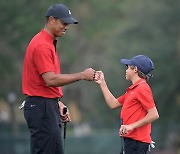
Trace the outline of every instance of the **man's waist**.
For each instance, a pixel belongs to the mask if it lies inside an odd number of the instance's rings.
[[[45,99],[57,101],[60,101],[61,97],[57,97],[51,98],[40,96],[32,96],[26,95],[26,100],[29,99]]]
[[[58,103],[59,102],[61,98],[60,97],[50,98],[39,96],[30,96],[26,95],[26,97],[24,101],[23,101],[19,107],[20,110],[24,108],[25,104],[28,102],[36,102],[34,103],[43,102],[51,102]]]
[[[40,86],[36,87],[36,86],[29,85],[27,86],[23,86],[22,90],[23,94],[30,96],[40,96],[46,98],[56,98],[63,97],[63,95],[62,88],[60,87],[46,87]]]

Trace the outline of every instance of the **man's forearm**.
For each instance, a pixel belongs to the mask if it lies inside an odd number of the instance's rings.
[[[42,78],[43,78],[47,86],[51,87],[55,87],[62,86],[75,82],[81,80],[86,80],[90,81],[95,80],[95,70],[92,69],[92,68],[88,68],[82,72],[71,74],[57,74],[54,72],[47,72],[43,74],[42,73]]]
[[[52,77],[48,79],[50,80],[47,80],[46,84],[48,85],[46,86],[52,87],[63,86],[77,81],[82,80],[82,76],[81,71],[80,73],[70,74],[56,74]]]

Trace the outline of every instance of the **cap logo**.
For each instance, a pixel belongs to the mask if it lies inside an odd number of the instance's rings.
[[[69,9],[69,13],[71,16],[71,11]]]

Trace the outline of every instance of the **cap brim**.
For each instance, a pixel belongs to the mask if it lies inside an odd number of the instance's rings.
[[[128,65],[132,65],[132,61],[127,59],[122,59],[119,61],[123,64]]]
[[[75,19],[71,17],[67,18],[60,18],[64,23],[71,24],[78,24],[78,21]]]

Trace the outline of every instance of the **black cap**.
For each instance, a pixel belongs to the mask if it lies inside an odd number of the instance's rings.
[[[119,60],[122,61],[120,62],[126,65],[128,65],[137,66],[138,70],[144,73],[146,75],[151,76],[153,75],[149,74],[151,70],[154,70],[154,65],[151,59],[148,57],[144,55],[138,55],[136,56],[131,59],[123,59]]]
[[[64,22],[64,23],[71,24],[78,24],[78,21],[72,17],[71,12],[65,5],[61,4],[56,4],[50,7],[49,8],[46,13],[46,17],[52,16],[58,18]]]

